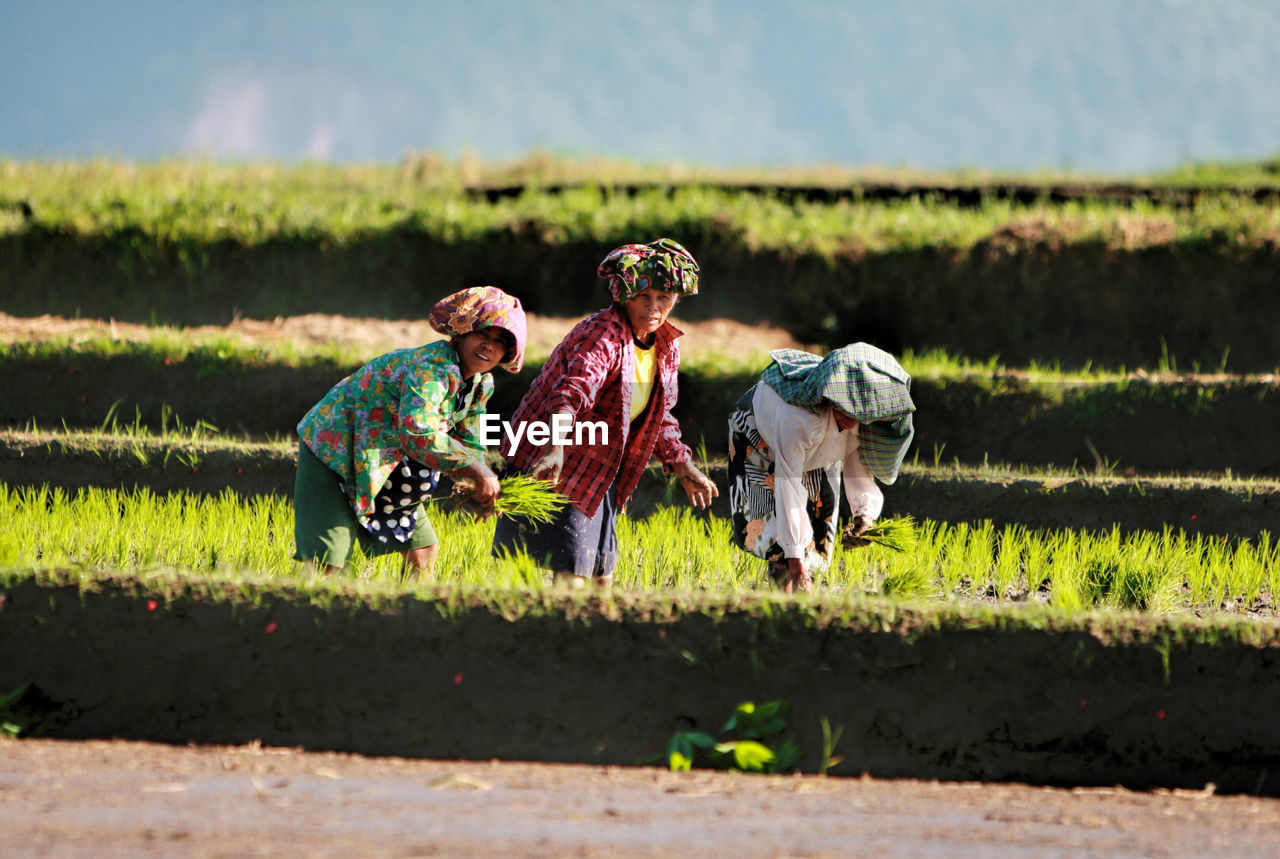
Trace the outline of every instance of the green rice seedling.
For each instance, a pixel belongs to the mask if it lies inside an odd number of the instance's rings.
[[[890,564],[886,568],[878,591],[884,595],[911,599],[924,597],[933,594],[935,589],[930,571],[925,567],[917,563]]]
[[[1235,601],[1241,607],[1252,607],[1258,600],[1267,579],[1264,549],[1246,539],[1240,541],[1230,553],[1230,559],[1225,571],[1227,597]]]
[[[1214,607],[1220,606],[1228,597],[1228,576],[1227,572],[1230,562],[1230,552],[1225,539],[1197,536],[1192,543],[1192,550],[1196,560],[1198,584],[1193,590],[1204,604]]]
[[[35,721],[29,716],[10,709],[19,703],[30,687],[30,683],[24,683],[16,688],[0,695],[0,735],[11,739],[15,739],[31,732]]]
[[[996,559],[996,534],[994,524],[989,520],[982,520],[975,527],[971,528],[969,537],[963,557],[964,569],[960,571],[960,585],[962,589],[973,590],[981,587],[989,578]]]
[[[1049,575],[1049,542],[1038,536],[1034,538],[1029,537],[1025,545],[1025,578],[1028,595],[1034,595],[1046,587]]]
[[[1255,542],[1189,536],[1173,529],[1122,536],[1117,528],[1102,535],[1066,530],[1035,534],[1014,526],[996,531],[990,523],[946,525],[925,519],[917,525],[915,547],[909,551],[837,548],[830,569],[815,576],[818,589],[852,595],[878,593],[914,599],[1016,594],[1022,575],[1031,593],[1043,589],[1055,605],[1068,610],[1092,606],[1147,611],[1258,609],[1276,593],[1276,545],[1266,532]],[[162,496],[148,490],[12,488],[0,484],[0,565],[8,567],[86,567],[144,574],[153,569],[179,569],[194,575],[252,575],[272,577],[315,575],[292,560],[292,509],[287,499],[269,495],[245,499],[228,492],[213,497],[178,493]],[[763,562],[731,545],[729,521],[670,506],[643,520],[619,517],[620,560],[615,580],[620,589],[696,589],[719,592],[768,587]],[[442,545],[436,568],[436,580],[486,588],[536,590],[546,584],[544,565],[525,557],[495,559],[491,556],[492,524],[459,511],[433,509],[431,515]],[[403,587],[400,555],[370,558],[357,553],[342,576]]]
[[[938,523],[926,521],[914,526],[912,537],[914,544],[911,551],[898,552],[879,546],[874,542],[864,547],[845,547],[842,540],[836,542],[830,568],[826,573],[815,577],[816,582],[829,588],[854,593],[876,593],[881,591],[886,580],[890,581],[889,587],[894,588],[902,583],[914,592],[918,592],[917,580],[932,581],[932,547]]]
[[[1023,572],[1023,557],[1027,536],[1026,527],[1019,525],[1010,525],[1002,528],[996,542],[996,553],[991,573],[990,586],[992,595],[999,599],[1007,597],[1013,591]]]
[[[1082,536],[1078,556],[1079,573],[1077,585],[1085,604],[1100,604],[1108,601],[1115,591],[1121,563],[1120,535],[1117,528],[1113,528],[1108,534],[1102,537]]]
[[[897,560],[897,553],[887,552],[869,552],[859,548],[844,549],[838,542],[834,549],[830,569],[820,576],[816,577],[816,582],[828,588],[854,593],[875,593],[891,560]]]
[[[916,541],[916,522],[912,516],[880,519],[860,536],[870,541],[873,545],[895,552],[908,552],[914,549]]]
[[[1050,600],[1053,605],[1068,610],[1080,609],[1086,603],[1086,593],[1082,593],[1081,582],[1084,572],[1081,568],[1076,532],[1060,531],[1051,533],[1048,539],[1048,580],[1050,588]]]
[[[501,589],[539,590],[549,584],[543,566],[526,554],[520,553],[490,559],[484,584],[490,587]],[[459,580],[464,580],[466,576],[458,576]],[[467,553],[463,552],[460,556],[465,557]]]
[[[940,578],[939,583],[944,594],[954,594],[959,593],[987,580],[994,556],[993,537],[993,526],[988,519],[975,526],[962,522],[943,532],[943,543],[940,561]]]
[[[916,550],[911,553],[882,552],[877,559],[873,553],[867,553],[868,560],[876,564],[879,578],[875,588],[865,588],[871,592],[877,591],[883,595],[907,598],[922,598],[936,593],[936,582],[940,576],[941,533],[944,529],[936,523],[926,522],[917,532]]]
[[[493,502],[492,509],[494,513],[513,518],[527,519],[532,522],[544,524],[553,520],[557,512],[569,503],[567,498],[556,491],[554,483],[522,474],[516,473],[503,478],[500,483],[500,490]],[[452,493],[455,499],[465,502],[474,494],[476,487],[474,480],[465,478],[455,482]]]
[[[735,588],[744,582],[763,582],[765,565],[759,560],[735,548],[729,538],[731,526],[727,521],[700,517],[686,507],[665,507],[643,520],[620,516],[618,522],[620,560],[615,580],[618,586],[650,589],[671,587],[688,588]]]
[[[1131,551],[1122,556],[1112,599],[1113,604],[1125,609],[1163,613],[1172,610],[1176,606],[1182,586],[1183,576],[1181,564],[1172,564],[1152,553],[1140,551]]]
[[[1268,590],[1274,603],[1280,596],[1280,541],[1273,542],[1269,531],[1262,531],[1258,537],[1263,566],[1266,570],[1266,578]]]

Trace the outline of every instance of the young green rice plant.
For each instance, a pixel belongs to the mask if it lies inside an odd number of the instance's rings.
[[[998,599],[1007,597],[1013,592],[1023,573],[1023,557],[1028,535],[1026,528],[1020,525],[1009,525],[1002,528],[996,542],[996,553],[991,573],[990,586],[992,595]]]
[[[916,542],[916,523],[914,518],[910,516],[881,519],[860,535],[878,547],[897,552],[909,552],[914,549]]]
[[[991,520],[983,520],[970,529],[970,535],[961,560],[963,567],[959,572],[959,579],[956,587],[957,591],[965,590],[974,591],[979,590],[988,579],[996,557],[996,530]]]
[[[1176,606],[1185,576],[1189,573],[1189,564],[1161,557],[1155,550],[1156,542],[1153,535],[1148,533],[1130,541],[1119,556],[1117,576],[1110,602],[1120,608],[1162,613],[1170,611]]]
[[[1047,587],[1049,572],[1049,542],[1040,536],[1033,537],[1029,536],[1025,546],[1025,576],[1027,592],[1029,596],[1035,595]]]
[[[997,532],[989,522],[948,525],[926,520],[918,524],[914,549],[895,552],[874,544],[860,549],[837,548],[830,569],[815,574],[818,589],[849,594],[876,593],[911,599],[1017,595],[1022,575],[1030,592],[1045,589],[1055,605],[1069,610],[1093,606],[1160,612],[1183,610],[1246,610],[1269,605],[1277,585],[1277,548],[1268,533],[1255,542],[1193,537],[1172,529],[1121,536],[1117,528],[1101,535],[1067,530],[1036,534],[1012,525]],[[142,573],[155,568],[176,568],[198,575],[248,572],[263,576],[314,575],[293,559],[293,512],[288,500],[275,496],[156,494],[148,490],[13,488],[0,484],[0,566],[25,567],[77,566]],[[618,517],[620,559],[615,581],[619,588],[649,590],[676,588],[724,592],[768,587],[763,562],[731,545],[729,521],[673,506],[642,520]],[[546,584],[541,566],[528,557],[494,559],[491,555],[492,524],[459,511],[431,508],[430,517],[441,539],[436,580],[490,588],[534,590]],[[398,553],[369,559],[358,552],[342,575],[364,580],[402,583],[402,561]]]
[[[1048,579],[1050,587],[1050,600],[1053,605],[1068,610],[1078,610],[1087,604],[1087,592],[1082,592],[1081,583],[1085,571],[1081,568],[1077,534],[1071,531],[1060,531],[1050,534],[1047,552],[1048,556]]]
[[[818,768],[818,776],[825,776],[830,768],[835,766],[842,762],[844,757],[835,751],[844,730],[844,726],[838,726],[833,730],[827,717],[823,716],[820,720],[823,736],[823,749]]]
[[[492,511],[500,515],[524,519],[541,524],[551,522],[559,511],[569,503],[569,499],[556,491],[554,483],[523,474],[515,473],[503,478],[500,483],[500,492],[493,502]],[[452,492],[454,498],[465,503],[471,498],[477,488],[475,482],[468,477],[455,482]]]
[[[1078,567],[1077,588],[1084,604],[1101,604],[1108,601],[1116,592],[1121,565],[1120,536],[1118,529],[1114,528],[1102,538],[1082,538],[1078,560],[1073,558],[1069,565]]]
[[[984,520],[977,524],[959,523],[940,533],[939,584],[944,594],[955,595],[972,589],[985,583],[989,576],[995,554],[992,522]]]
[[[1267,590],[1274,601],[1280,593],[1280,541],[1273,541],[1269,531],[1265,530],[1258,535],[1258,546],[1260,562],[1265,571],[1264,578]]]
[[[1270,536],[1264,533],[1260,537],[1257,546],[1248,540],[1241,541],[1234,551],[1229,568],[1229,590],[1232,596],[1243,605],[1253,605],[1259,600],[1267,580],[1267,567],[1266,558],[1270,547],[1262,543],[1262,538]]]
[[[875,589],[867,588],[887,596],[893,596],[909,599],[918,599],[933,595],[936,591],[935,583],[941,575],[940,554],[940,526],[933,522],[926,522],[917,531],[916,550],[909,553],[883,552],[865,552],[867,561],[877,566],[878,585]]]
[[[1226,570],[1229,563],[1229,551],[1225,539],[1204,537],[1197,535],[1194,539],[1186,542],[1187,549],[1194,556],[1199,573],[1197,582],[1192,587],[1193,594],[1200,603],[1209,607],[1217,607],[1226,600],[1228,584]]]
[[[686,507],[663,507],[642,521],[621,515],[617,521],[620,558],[615,580],[617,586],[646,589],[670,588],[733,589],[752,583],[764,584],[764,566],[759,560],[735,548],[730,541],[731,524],[725,519],[699,516]]]

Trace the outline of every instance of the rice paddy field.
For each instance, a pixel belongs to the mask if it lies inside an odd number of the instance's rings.
[[[696,176],[619,164],[584,185],[572,163],[537,158],[512,166],[408,160],[398,168],[0,163],[0,322],[0,642],[0,691],[29,690],[0,709],[21,732],[211,742],[263,741],[404,755],[636,763],[674,731],[716,723],[740,701],[787,700],[804,770],[826,769],[823,728],[840,725],[846,772],[1082,784],[1117,783],[1274,792],[1265,775],[1280,763],[1280,729],[1255,716],[1277,703],[1280,494],[1277,331],[1269,324],[1280,223],[1267,165],[1237,165],[1116,183],[1077,177],[860,176],[843,173]],[[406,579],[397,559],[363,559],[330,578],[292,562],[293,424],[333,383],[380,351],[434,339],[421,310],[449,290],[488,281],[525,296],[534,320],[527,370],[500,382],[493,409],[509,413],[560,336],[605,299],[589,278],[596,259],[621,240],[673,235],[704,261],[704,293],[676,309],[686,333],[678,418],[705,469],[725,491],[723,444],[727,409],[767,363],[769,348],[825,349],[862,338],[896,351],[913,378],[918,436],[901,479],[886,490],[888,520],[912,525],[908,546],[839,550],[811,595],[774,592],[760,562],[731,546],[724,499],[700,514],[653,468],[620,524],[622,561],[610,593],[556,589],[529,559],[490,557],[492,525],[438,500],[430,511],[443,545],[434,580]],[[412,298],[396,307],[353,298],[373,283]],[[574,712],[600,713],[599,731],[580,731]]]

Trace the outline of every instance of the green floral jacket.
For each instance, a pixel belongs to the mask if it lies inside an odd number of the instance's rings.
[[[407,456],[431,468],[450,471],[475,463],[483,457],[484,449],[479,440],[479,422],[495,387],[492,373],[479,374],[463,396],[464,381],[458,355],[449,342],[441,340],[413,349],[398,350],[379,356],[334,386],[304,417],[296,428],[302,441],[322,461],[343,478],[355,512],[362,520],[373,512],[373,500],[402,458]]]

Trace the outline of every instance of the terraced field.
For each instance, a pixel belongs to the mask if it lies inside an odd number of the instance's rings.
[[[966,561],[939,550],[937,567],[971,564],[904,592],[890,560],[798,599],[775,594],[751,571],[694,579],[655,572],[646,585],[608,595],[559,594],[536,581],[485,586],[481,560],[418,586],[370,566],[338,581],[214,566],[209,574],[121,561],[107,570],[27,557],[40,535],[0,534],[0,590],[0,634],[24,658],[0,664],[0,692],[31,684],[11,711],[56,736],[276,743],[405,755],[632,763],[654,753],[671,731],[716,724],[740,700],[787,699],[809,771],[817,768],[821,720],[843,726],[847,772],[1083,784],[1115,783],[1275,792],[1267,773],[1280,764],[1280,728],[1253,715],[1278,705],[1275,530],[1280,520],[1280,454],[1272,440],[1280,399],[1266,302],[1249,304],[1265,270],[1274,273],[1275,216],[1266,201],[1164,204],[1124,202],[1112,209],[1065,211],[1079,201],[995,202],[972,217],[944,199],[918,210],[914,228],[886,229],[904,210],[842,215],[851,245],[824,259],[832,226],[800,202],[769,199],[771,216],[732,215],[751,227],[717,234],[716,197],[661,206],[641,193],[601,210],[627,228],[701,236],[723,295],[733,296],[732,278],[764,260],[739,305],[723,297],[688,319],[679,420],[722,487],[725,413],[778,346],[830,346],[836,336],[884,332],[913,374],[919,435],[902,479],[886,491],[888,516],[912,515],[935,534],[1017,531],[1081,550],[1091,538],[1201,546],[1175,572],[1177,594],[1150,611],[1103,585],[1066,592],[1051,575],[1034,582],[1030,555],[1007,556],[1011,588],[985,586],[1003,536]],[[185,499],[231,495],[245,508],[290,495],[295,422],[328,387],[372,354],[434,337],[419,321],[312,314],[307,294],[264,272],[265,259],[305,283],[340,237],[345,271],[402,281],[416,241],[447,243],[439,234],[403,236],[399,214],[383,225],[359,206],[347,234],[326,220],[248,240],[214,218],[209,199],[179,183],[155,205],[188,213],[175,232],[138,208],[114,177],[96,202],[76,201],[62,215],[31,179],[29,209],[0,230],[0,267],[28,272],[0,316],[0,479],[12,496],[38,487],[132,489]],[[474,262],[484,249],[524,263],[544,252],[551,268],[598,250],[618,226],[579,228],[572,218],[500,197],[521,224],[514,253],[506,229],[445,248]],[[547,300],[536,282],[530,292],[558,315],[538,316],[526,373],[500,382],[494,409],[510,411],[553,343],[600,295]],[[700,564],[740,570],[741,556],[714,535],[718,505],[707,519],[688,518]],[[640,529],[679,500],[654,469],[628,512]],[[238,275],[286,312],[266,320],[227,314]],[[1202,586],[1209,567],[1226,583],[1249,557],[1251,585]],[[941,335],[951,321],[980,336],[967,351]],[[254,206],[220,189],[227,224]],[[816,223],[791,261],[781,236]],[[147,324],[138,310],[155,299],[161,318],[187,327]],[[583,732],[573,714],[590,711],[608,728]],[[786,288],[771,297],[767,277],[790,270]],[[769,302],[789,307],[771,323],[759,311]],[[835,320],[805,322],[825,301]],[[1180,281],[1162,295],[1157,280],[1174,270]],[[95,294],[90,269],[114,285]],[[978,300],[997,308],[951,316]],[[33,270],[51,283],[43,306]],[[1061,287],[1099,281],[1073,298]],[[82,298],[90,319],[69,318]]]

